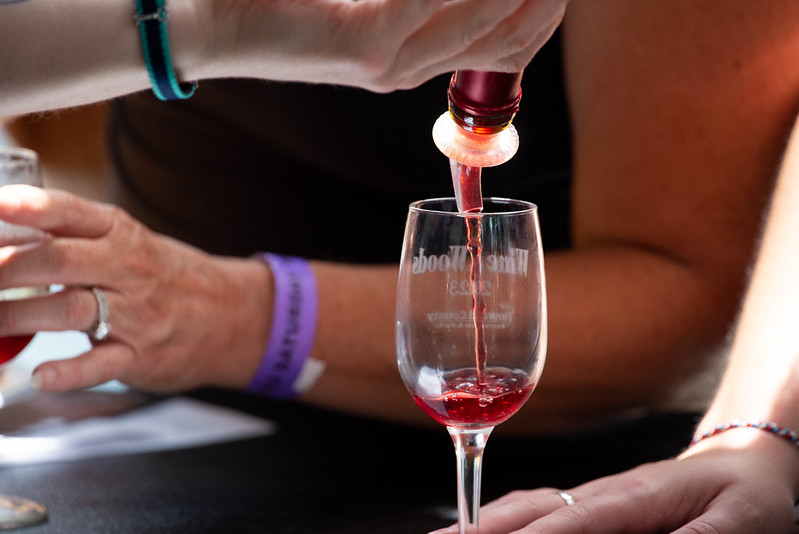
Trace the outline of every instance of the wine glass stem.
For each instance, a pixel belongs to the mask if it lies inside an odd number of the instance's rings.
[[[482,458],[485,444],[493,428],[467,429],[447,427],[455,445],[458,483],[457,487],[458,497],[458,512],[459,534],[465,534],[467,525],[477,526],[480,503],[480,499],[482,464]]]

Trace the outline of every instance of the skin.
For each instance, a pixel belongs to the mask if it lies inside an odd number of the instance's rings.
[[[799,452],[793,443],[761,430],[740,427],[704,439],[675,459],[641,466],[620,474],[592,481],[568,491],[577,503],[567,507],[551,488],[513,492],[482,508],[480,534],[533,533],[561,534],[578,533],[591,534],[671,532],[675,534],[697,534],[714,533],[735,534],[796,532],[794,504],[799,496]],[[795,322],[799,288],[794,279],[799,268],[799,249],[795,237],[799,221],[799,126],[798,122],[787,148],[758,257],[736,332],[729,364],[714,401],[698,427],[697,435],[729,421],[770,421],[794,430],[799,427],[795,406],[799,400],[799,338],[796,334]],[[456,526],[439,532],[457,532]]]
[[[772,436],[756,437],[744,450],[723,445],[723,440],[713,448],[684,458],[643,465],[621,474],[591,482],[567,491],[577,502],[568,507],[551,487],[511,493],[482,508],[480,514],[480,528],[469,530],[470,534],[617,534],[621,532],[632,534],[670,533],[675,534],[750,534],[754,532],[790,534],[794,521],[793,502],[795,478],[789,481],[784,473],[787,469],[796,476],[797,453],[791,446]],[[459,532],[455,526],[435,532],[442,533]]]
[[[563,22],[569,98],[574,124],[574,248],[546,256],[550,326],[548,359],[542,382],[527,405],[496,432],[535,434],[561,431],[624,416],[634,410],[695,407],[706,399],[687,395],[691,379],[714,370],[738,309],[765,205],[796,104],[799,5],[789,0],[772,0],[754,5],[746,0],[673,2],[626,0],[603,2],[574,0]],[[114,377],[146,390],[179,391],[201,384],[244,388],[256,368],[269,335],[272,287],[268,268],[257,260],[212,257],[148,231],[114,207],[89,203],[59,192],[9,190],[0,191],[0,217],[50,231],[51,241],[0,257],[0,287],[59,280],[72,289],[40,303],[11,303],[0,312],[0,335],[43,329],[89,329],[98,311],[88,287],[98,285],[107,291],[111,309],[112,337],[76,359],[42,364],[33,380],[42,390],[55,391],[88,386]],[[312,357],[326,362],[327,370],[301,401],[368,416],[432,424],[411,400],[396,371],[393,335],[396,267],[315,263],[321,309]]]
[[[515,72],[521,70],[550,36],[563,16],[566,0],[505,0],[497,4],[475,0],[302,0],[170,0],[168,26],[171,53],[178,77],[188,80],[242,76],[267,79],[353,85],[381,92],[413,87],[439,74],[463,67]],[[73,18],[65,25],[63,10],[66,0],[30,0],[12,4],[0,3],[0,49],[25,51],[0,56],[0,115],[14,115],[96,102],[148,88],[150,84],[143,62],[138,33],[132,21],[132,7],[128,0],[90,0],[68,1]]]

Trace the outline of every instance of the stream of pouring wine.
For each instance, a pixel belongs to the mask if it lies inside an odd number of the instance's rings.
[[[475,355],[478,385],[482,386],[486,385],[485,373],[487,354],[487,348],[485,339],[484,322],[486,307],[482,292],[481,256],[482,252],[481,223],[481,214],[483,209],[481,180],[482,168],[462,164],[454,160],[450,160],[454,188],[459,211],[466,214],[465,220],[467,229],[467,247],[470,257],[470,270],[469,277],[473,302],[472,307],[472,318],[475,336]],[[481,399],[481,403],[488,402]]]

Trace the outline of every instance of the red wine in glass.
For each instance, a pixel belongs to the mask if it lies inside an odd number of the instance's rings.
[[[469,526],[477,524],[483,448],[492,429],[514,415],[531,395],[542,370],[546,345],[546,304],[542,254],[535,206],[527,202],[502,199],[481,199],[478,187],[481,168],[458,169],[455,182],[461,197],[458,209],[453,209],[452,199],[433,199],[415,202],[409,208],[398,282],[396,336],[398,366],[402,379],[415,402],[432,418],[446,427],[455,444],[458,474],[458,523],[462,534]]]
[[[449,426],[494,427],[511,417],[527,401],[536,385],[524,371],[500,367],[490,367],[483,370],[483,382],[479,380],[475,369],[469,368],[446,372],[442,380],[446,385],[446,389],[442,394],[432,397],[412,395],[416,403],[432,418],[442,424]]]
[[[34,336],[33,334],[27,334],[25,335],[19,335],[0,337],[0,365],[1,365],[13,359],[27,346]]]
[[[25,334],[0,337],[0,366],[15,358],[30,342],[33,338],[35,334]],[[38,295],[49,293],[49,287],[23,287],[0,290],[0,306],[2,302],[35,297]]]

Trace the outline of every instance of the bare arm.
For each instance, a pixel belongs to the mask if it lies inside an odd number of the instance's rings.
[[[133,6],[130,1],[82,0],[75,2],[56,0],[24,0],[18,3],[0,4],[0,109],[0,115],[14,115],[99,101],[147,88],[149,81],[140,52],[137,33],[133,20]],[[178,51],[190,46],[189,41],[197,38],[189,28],[193,16],[191,2],[178,0],[169,4],[174,13],[169,28]]]
[[[521,70],[559,24],[567,0],[506,0],[498,4],[472,0],[391,0],[385,1],[317,0],[294,2],[267,0],[169,0],[168,30],[173,63],[181,80],[230,77],[245,77],[354,85],[380,91],[415,86],[438,74],[465,67],[495,70]],[[149,81],[142,57],[130,0],[23,0],[19,2],[0,2],[0,115],[13,115],[96,102],[148,88]]]
[[[709,430],[715,426],[735,421],[771,421],[799,432],[799,414],[795,411],[799,398],[799,338],[796,327],[799,286],[796,282],[796,274],[799,270],[799,244],[796,238],[799,231],[799,123],[797,123],[788,146],[773,199],[764,236],[733,344],[732,354],[721,385],[713,403],[698,427],[698,432]],[[740,447],[752,444],[773,448],[773,454],[786,455],[784,465],[793,478],[795,495],[799,495],[799,453],[786,443],[755,430],[734,430],[702,442],[683,456],[690,456],[708,447]]]
[[[551,321],[550,354],[540,388],[529,403],[530,424],[557,425],[557,419],[574,424],[588,424],[600,417],[639,407],[691,406],[680,386],[716,363],[738,309],[761,220],[797,101],[799,71],[790,66],[799,59],[798,5],[790,2],[686,2],[630,1],[596,2],[578,0],[570,4],[565,30],[569,88],[575,134],[574,217],[575,250],[547,258]]]

